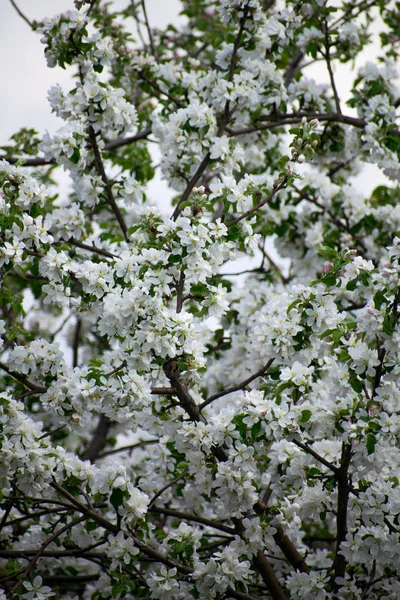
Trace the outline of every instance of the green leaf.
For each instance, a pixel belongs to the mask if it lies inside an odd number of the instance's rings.
[[[247,436],[247,426],[244,422],[243,424],[243,420],[246,416],[242,414],[243,415],[237,415],[233,418],[232,422],[234,423],[236,429],[240,434],[242,439],[245,439]]]
[[[317,255],[323,258],[330,259],[328,260],[332,261],[338,258],[338,254],[336,250],[327,246],[323,246],[318,249]]]
[[[89,533],[97,529],[98,527],[97,523],[96,523],[93,521],[87,521],[85,525],[86,531]]]
[[[80,152],[78,148],[76,147],[75,147],[72,156],[68,158],[73,164],[77,164],[79,162],[80,158]]]
[[[36,256],[33,260],[31,265],[30,268],[31,273],[35,276],[39,276],[39,258],[37,257]]]
[[[301,414],[300,423],[307,423],[310,419],[312,415],[312,411],[311,411],[307,409],[303,410]]]
[[[350,291],[354,291],[356,289],[359,279],[358,277],[354,279],[353,279],[347,283],[346,288],[346,289]]]
[[[387,335],[392,336],[393,333],[396,325],[396,317],[397,316],[393,315],[386,314],[384,318],[382,326],[383,330]]]
[[[332,273],[333,274],[329,274],[324,277],[320,280],[328,286],[332,286],[336,285],[337,277],[336,275]]]
[[[350,376],[349,380],[350,386],[351,384],[352,389],[358,393],[361,393],[363,389],[362,383],[355,374],[354,376]]]
[[[260,433],[262,429],[262,425],[261,421],[257,421],[259,422],[254,423],[251,430],[251,436],[253,440],[256,440],[259,436]]]
[[[379,290],[375,293],[375,294],[373,298],[374,304],[376,309],[379,310],[381,307],[383,303],[387,303],[387,299],[383,291]]]
[[[370,433],[369,433],[366,438],[366,447],[369,455],[373,453],[377,442],[376,436],[374,434]]]
[[[119,506],[121,506],[123,502],[124,496],[124,495],[123,491],[119,488],[115,488],[112,492],[110,499],[110,502],[115,509],[117,510]]]

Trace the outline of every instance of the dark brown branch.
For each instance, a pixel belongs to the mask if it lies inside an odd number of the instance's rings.
[[[88,19],[95,6],[95,5],[98,0],[91,0],[91,2],[88,10],[86,14],[86,19]]]
[[[108,258],[118,258],[118,256],[108,251],[101,248],[99,248],[93,245],[86,244],[77,240],[73,238],[71,238],[67,241],[72,245],[78,247],[85,250],[104,256]]]
[[[180,198],[174,211],[172,217],[173,221],[177,219],[181,211],[181,206],[189,197],[196,184],[208,166],[211,157],[209,151],[204,157],[198,168],[190,180],[185,190]],[[245,23],[248,17],[248,7],[247,4],[243,11],[243,14],[240,20],[239,30],[234,43],[227,79],[227,81],[232,81],[236,65],[238,51],[240,47],[241,39],[244,29]],[[224,133],[229,121],[229,100],[227,100],[225,104],[223,115],[217,133],[216,137],[220,137]]]
[[[150,126],[140,132],[134,135],[126,137],[120,137],[105,144],[104,149],[106,151],[111,151],[118,148],[135,142],[147,138],[150,134],[152,130]],[[27,167],[32,166],[32,167],[39,166],[55,165],[56,164],[54,159],[48,160],[41,157],[28,158],[20,157],[9,157],[6,155],[0,155],[0,160],[4,159],[11,164],[15,164],[20,160],[24,161],[23,167]]]
[[[111,141],[105,144],[104,150],[109,151],[116,149],[123,146],[128,145],[137,141],[147,138],[151,134],[152,130],[151,126],[146,127],[146,128],[134,135],[126,137],[121,137]]]
[[[181,405],[193,421],[207,423],[204,417],[201,413],[201,409],[195,402],[188,390],[186,385],[182,382],[179,376],[180,374],[178,364],[176,359],[167,359],[164,365],[164,371],[172,386],[175,390]]]
[[[287,597],[283,590],[281,585],[278,580],[267,558],[264,554],[263,551],[259,550],[254,560],[258,570],[260,572],[261,576],[269,591],[273,600],[287,600]]]
[[[377,353],[377,357],[379,362],[375,370],[375,375],[373,381],[371,398],[374,399],[377,393],[381,380],[383,373],[383,364],[385,359],[386,353],[386,349],[383,347],[379,347],[378,343]]]
[[[342,449],[341,464],[339,469],[339,473],[336,475],[338,484],[337,513],[336,519],[337,523],[336,528],[336,546],[335,557],[333,565],[332,586],[336,593],[340,586],[336,582],[337,577],[344,578],[346,569],[346,559],[340,552],[340,548],[343,541],[345,541],[347,533],[347,522],[348,502],[350,490],[350,485],[348,473],[352,454],[351,445],[343,442]]]
[[[91,558],[97,558],[101,559],[106,557],[104,554],[99,552],[88,552],[84,549],[78,548],[80,549],[68,550],[53,550],[43,551],[40,556],[47,557],[59,558],[68,557]],[[0,549],[0,557],[5,558],[23,558],[31,556],[35,556],[38,552],[35,550],[6,550]],[[81,516],[81,520],[83,519]]]
[[[51,544],[57,537],[75,526],[85,520],[87,518],[85,516],[77,517],[60,529],[56,531],[43,543],[41,547],[36,553],[33,557],[24,571],[22,576],[13,587],[7,594],[10,598],[13,598],[16,591],[20,586],[24,580],[29,574],[41,556],[47,546]]]
[[[65,423],[55,429],[45,432],[43,435],[38,438],[38,440],[41,440],[46,438],[47,437],[51,436],[59,431],[60,431],[66,427],[68,425]]]
[[[263,260],[260,269],[262,269],[263,263],[264,263],[264,259],[268,259],[269,264],[284,284],[288,283],[291,279],[290,275],[289,277],[284,276],[281,270],[277,264],[273,260],[265,249],[264,245],[265,241],[264,239],[263,244],[259,243],[258,247],[261,252],[263,256]]]
[[[178,281],[177,290],[177,298],[176,303],[177,301],[176,311],[178,314],[181,312],[183,304],[183,296],[185,277],[184,271],[182,270],[180,274],[179,283]]]
[[[141,3],[145,22],[150,44],[152,54],[155,60],[157,61],[157,55],[155,49],[154,42],[149,22],[146,7],[145,0],[141,0]]]
[[[100,453],[104,447],[112,423],[108,417],[101,415],[99,421],[98,425],[94,434],[88,446],[84,452],[82,456],[82,460],[90,460],[88,461],[93,462],[98,458]]]
[[[92,520],[99,524],[102,528],[116,535],[119,531],[119,527],[115,525],[91,509],[80,502],[71,494],[56,482],[54,481],[49,485],[61,495],[68,499],[73,506],[87,518]]]
[[[139,75],[139,76],[151,86],[155,91],[169,99],[172,102],[179,108],[181,108],[184,106],[181,101],[166,91],[160,88],[157,83],[145,74],[143,70],[139,70],[137,71]]]
[[[234,220],[230,225],[236,224],[242,220],[253,214],[262,208],[266,204],[281,190],[285,187],[288,181],[288,177],[286,176],[280,180],[276,186],[274,186],[272,192],[255,206],[236,218]]]
[[[128,243],[129,239],[127,233],[127,226],[120,210],[115,200],[111,184],[106,174],[101,154],[97,143],[96,134],[91,126],[89,129],[89,138],[94,154],[96,168],[106,189],[108,202],[119,224],[124,237]]]
[[[368,254],[368,250],[360,237],[356,236],[352,233],[346,216],[343,210],[343,212],[345,223],[333,213],[330,209],[326,207],[313,197],[313,195],[305,193],[300,189],[293,185],[293,189],[299,194],[300,198],[304,199],[314,205],[321,209],[321,211],[329,215],[329,216],[332,221],[338,228],[343,230],[351,236],[356,244],[358,244],[365,254]]]
[[[175,359],[170,359],[164,363],[164,371],[171,384],[175,389],[181,405],[193,421],[206,423],[206,420],[201,413],[200,407],[196,405],[187,388],[181,381],[179,375],[179,369]],[[306,566],[303,559],[287,536],[284,534],[283,529],[279,527],[277,532],[274,537],[275,540],[288,560],[300,570],[306,571]],[[264,557],[266,561],[260,560],[257,562],[257,566],[263,579],[266,583],[271,594],[273,600],[280,600],[286,597],[269,564],[268,560]],[[222,446],[213,446],[212,452],[216,460],[224,463],[228,457],[226,452]],[[243,535],[244,526],[241,519],[233,518],[236,532],[240,535]],[[265,511],[265,507],[260,499],[254,507],[256,513],[261,514]]]
[[[297,49],[292,58],[285,73],[284,79],[285,81],[285,86],[288,87],[292,80],[295,76],[299,69],[302,60],[304,56],[303,50]]]
[[[120,530],[119,526],[113,524],[87,506],[86,506],[79,501],[60,485],[54,481],[49,485],[54,489],[69,500],[84,517],[82,519],[88,518],[96,522],[106,530],[116,535]],[[148,546],[135,536],[133,532],[129,529],[136,547],[144,554],[168,566],[177,568],[177,570],[185,574],[191,574],[193,569],[177,562],[160,553]]]
[[[238,384],[211,396],[204,402],[198,407],[202,410],[211,403],[215,400],[228,394],[241,390],[245,389],[250,383],[259,377],[265,375],[273,363],[274,359],[270,359],[266,365],[260,369],[255,373],[245,380]]]
[[[293,543],[285,533],[282,527],[278,525],[277,531],[274,535],[274,539],[277,544],[281,550],[283,554],[292,566],[297,570],[301,572],[308,572],[308,567],[304,558],[297,550]]]
[[[144,554],[158,562],[162,563],[173,568],[175,567],[178,571],[186,575],[193,573],[194,569],[180,563],[176,561],[148,546],[135,536],[131,530],[129,530],[131,534],[136,547]]]
[[[158,395],[175,395],[176,393],[175,389],[171,388],[163,387],[155,387],[151,389],[151,394]]]
[[[159,442],[159,440],[145,440],[129,445],[107,451],[100,454],[95,458],[97,459],[104,458],[104,457],[126,451],[132,451],[138,448],[142,448],[143,446],[155,444]]]
[[[186,471],[171,481],[170,481],[159,490],[157,491],[149,503],[149,507],[150,509],[155,502],[162,494],[173,486],[184,478],[189,473]]]
[[[38,385],[28,380],[25,376],[18,373],[9,369],[4,363],[0,362],[0,368],[2,369],[15,379],[27,387],[33,392],[41,394],[47,392],[46,388]]]
[[[318,119],[319,121],[336,122],[352,125],[352,126],[363,129],[367,124],[366,120],[337,113],[312,113],[301,112],[293,114],[284,114],[260,116],[257,121],[266,122],[265,124],[256,125],[235,130],[227,129],[229,135],[234,136],[247,134],[259,131],[272,129],[276,127],[280,127],[285,125],[298,123],[305,117],[310,120],[314,119]],[[393,130],[389,132],[400,135],[400,131]]]
[[[78,315],[76,320],[72,348],[72,364],[73,368],[77,367],[78,365],[79,345],[82,326],[82,322]]]
[[[35,28],[33,24],[19,8],[16,4],[14,0],[10,0],[10,2],[18,14],[27,24],[33,31]]]
[[[234,528],[226,526],[222,524],[200,516],[180,511],[167,508],[161,508],[154,506],[150,508],[150,512],[154,513],[163,514],[169,516],[175,517],[183,520],[200,523],[204,525],[218,530],[231,535],[234,535],[236,531]]]
[[[331,60],[330,51],[329,36],[328,29],[328,25],[329,24],[325,23],[325,53],[323,54],[327,67],[331,84],[331,86],[335,102],[336,110],[338,114],[342,113],[340,105],[340,101],[335,82],[334,77]]]
[[[334,465],[328,461],[311,448],[308,444],[305,444],[295,439],[290,440],[297,446],[313,457],[319,462],[325,466],[329,469],[336,475],[340,475],[340,468]]]
[[[228,591],[226,593],[225,598],[234,598],[238,600],[260,600],[259,597],[242,592],[237,591],[232,589],[233,588],[228,587]]]
[[[193,189],[200,178],[202,176],[208,165],[210,160],[210,153],[207,153],[204,157],[198,168],[190,180],[188,184],[178,202],[173,213],[172,217],[173,221],[177,219],[181,211],[181,206],[189,197]]]

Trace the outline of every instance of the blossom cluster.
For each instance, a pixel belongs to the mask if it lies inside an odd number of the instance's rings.
[[[219,0],[182,3],[185,22],[162,31],[151,29],[144,1],[119,10],[109,2],[77,0],[74,9],[32,25],[40,33],[48,65],[75,68],[74,87],[68,91],[55,84],[48,93],[51,110],[65,123],[56,131],[27,139],[27,129],[15,134],[0,161],[0,588],[0,598],[83,600],[137,599],[170,600],[239,598],[264,600],[400,598],[400,313],[399,104],[395,64],[398,57],[397,14],[390,5],[380,7],[381,46],[379,58],[356,71],[348,104],[340,97],[336,80],[341,64],[356,60],[372,39],[370,4],[286,1],[278,5],[258,0]],[[353,179],[372,163],[387,180],[363,194]],[[69,190],[60,194],[52,172],[61,166],[71,180]],[[172,203],[149,183],[157,171],[168,183]],[[311,67],[320,60],[326,65],[326,79],[317,78]],[[156,166],[150,150],[156,143],[160,151]]]

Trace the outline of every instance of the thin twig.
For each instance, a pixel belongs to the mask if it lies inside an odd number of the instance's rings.
[[[37,439],[40,440],[44,439],[47,437],[51,436],[59,431],[63,429],[68,425],[66,424],[64,424],[60,426],[53,430],[46,432],[41,436]]]
[[[106,530],[116,535],[119,531],[119,527],[115,525],[88,507],[83,504],[76,498],[55,481],[49,484],[55,490],[70,501],[70,503],[89,519],[93,520]]]
[[[189,182],[178,202],[173,213],[172,218],[175,221],[180,214],[182,205],[189,197],[196,184],[208,166],[211,156],[209,151],[205,156]],[[241,38],[243,33],[246,21],[248,17],[248,5],[246,5],[243,11],[243,15],[240,20],[239,30],[234,43],[227,79],[228,82],[232,81],[236,65],[238,51],[240,47]],[[230,105],[229,100],[227,100],[224,107],[223,116],[216,137],[220,137],[224,133],[229,121],[229,109]]]
[[[103,458],[107,456],[119,453],[126,451],[132,451],[138,448],[142,448],[143,446],[155,444],[159,442],[159,440],[142,440],[142,441],[129,445],[107,451],[100,454],[96,457],[98,459]]]
[[[325,466],[332,471],[336,475],[340,475],[340,468],[331,463],[324,458],[315,451],[307,444],[305,444],[295,439],[290,440],[297,446],[313,457],[319,462]]]
[[[104,256],[108,258],[118,258],[118,256],[106,250],[97,247],[92,244],[93,245],[86,244],[80,241],[73,238],[68,239],[68,243],[72,244],[72,245],[97,254]]]
[[[245,380],[236,385],[226,389],[218,393],[211,396],[204,402],[198,407],[202,410],[211,403],[215,400],[224,396],[231,393],[241,390],[245,389],[250,383],[259,377],[265,375],[273,363],[274,359],[270,359],[265,366],[260,369],[255,373]]]
[[[105,187],[109,204],[121,228],[125,241],[129,242],[129,237],[127,233],[127,226],[120,210],[115,200],[111,184],[106,174],[100,150],[97,143],[96,134],[91,126],[89,129],[89,138],[94,154],[96,167],[99,174]]]
[[[33,30],[35,29],[33,24],[19,8],[16,4],[14,0],[10,0],[10,2],[20,17],[27,23],[29,27]]]
[[[154,42],[149,22],[147,13],[145,0],[141,0],[141,4],[145,22],[146,27],[149,39],[151,49],[153,57],[157,60],[157,55],[155,49]]]
[[[285,187],[288,181],[288,177],[284,176],[279,182],[275,187],[274,185],[272,192],[255,206],[244,213],[240,215],[236,218],[233,221],[230,225],[234,225],[258,211],[266,204],[281,190]]]
[[[9,369],[4,363],[0,362],[0,368],[2,369],[15,379],[23,384],[27,387],[33,392],[42,394],[47,392],[46,388],[42,386],[39,386],[28,380],[25,376],[18,373]]]
[[[184,520],[199,523],[218,530],[231,535],[235,535],[235,529],[218,522],[196,515],[168,508],[160,508],[155,506],[151,506],[150,512],[162,514],[169,516],[175,517]]]
[[[326,21],[325,26],[325,52],[324,56],[329,74],[332,89],[335,101],[336,110],[338,114],[342,114],[339,96],[337,90],[335,81],[331,62],[330,49],[328,29],[328,25]]]
[[[22,576],[7,594],[11,599],[13,597],[16,591],[20,586],[33,568],[41,556],[47,546],[51,544],[57,537],[75,526],[76,525],[86,520],[86,516],[77,517],[63,527],[52,534],[42,545],[40,549],[36,553],[33,557],[24,571]]]
[[[86,19],[88,19],[90,15],[94,8],[97,1],[98,0],[91,0],[91,3],[88,10],[86,14]]]
[[[106,151],[111,151],[118,148],[135,142],[139,140],[147,138],[152,130],[150,125],[140,132],[134,135],[126,137],[120,137],[105,144],[104,149]],[[30,158],[16,157],[9,157],[6,155],[0,155],[0,160],[4,159],[11,164],[14,164],[20,160],[24,161],[21,167],[54,165],[56,164],[54,159],[49,160],[39,157]]]
[[[170,482],[168,483],[159,490],[153,497],[149,503],[149,508],[151,508],[156,500],[166,491],[174,485],[185,477],[189,473],[186,471],[180,475]]]

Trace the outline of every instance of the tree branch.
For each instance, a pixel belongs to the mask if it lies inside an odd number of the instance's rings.
[[[288,177],[284,176],[278,183],[275,187],[274,185],[272,192],[255,206],[233,220],[233,222],[229,225],[231,226],[236,224],[242,220],[255,213],[272,199],[279,191],[285,187],[288,181]]]
[[[40,549],[36,553],[31,560],[20,578],[17,582],[13,587],[7,594],[12,599],[16,591],[20,586],[33,568],[39,559],[42,555],[46,547],[52,543],[57,537],[70,529],[76,525],[86,520],[86,516],[81,516],[75,518],[63,527],[52,534],[42,545]]]
[[[339,468],[328,461],[311,448],[308,444],[305,444],[295,439],[293,439],[290,441],[303,450],[307,453],[312,456],[319,462],[325,466],[329,469],[336,475],[340,475],[340,468]]]
[[[107,177],[101,155],[97,142],[96,135],[92,127],[89,127],[89,138],[94,154],[96,167],[99,174],[106,189],[108,202],[121,228],[125,241],[129,242],[129,238],[127,234],[127,226],[120,210],[115,200],[111,184]]]
[[[18,373],[9,369],[4,363],[0,362],[0,368],[2,369],[15,379],[20,382],[27,387],[33,392],[41,394],[47,392],[46,388],[38,385],[28,380],[25,376]]]
[[[150,134],[152,130],[150,125],[140,132],[131,136],[118,138],[109,142],[104,146],[104,150],[111,151],[118,148],[135,142],[139,140],[147,138]],[[15,164],[20,160],[24,160],[24,164],[21,165],[22,167],[56,165],[55,160],[49,160],[39,157],[30,158],[16,157],[9,157],[6,155],[0,155],[0,160],[4,159],[11,164]]]
[[[145,0],[141,0],[141,2],[144,18],[147,31],[149,39],[151,49],[153,57],[157,62],[157,55],[155,49],[154,42],[151,30],[149,23],[146,7]]]
[[[334,77],[331,61],[329,40],[328,27],[327,21],[325,23],[325,54],[323,54],[327,67],[329,74],[330,80],[335,102],[336,110],[338,114],[342,113],[340,105],[340,101],[335,82]]]
[[[189,197],[193,189],[200,178],[202,176],[208,165],[211,157],[210,152],[207,152],[195,173],[189,182],[178,202],[173,213],[172,218],[175,221],[178,217],[181,211],[181,206]],[[237,59],[237,55],[240,45],[242,34],[244,30],[245,23],[248,17],[248,7],[247,4],[243,11],[243,15],[240,20],[239,30],[235,40],[228,72],[227,81],[232,81]],[[226,129],[229,119],[229,100],[227,100],[225,104],[223,115],[216,137],[220,137]]]
[[[265,375],[273,363],[274,359],[270,359],[265,366],[260,369],[255,373],[245,380],[238,384],[211,396],[204,402],[198,407],[202,410],[211,403],[215,400],[228,394],[241,390],[245,389],[250,383],[259,377]]]
[[[104,447],[112,423],[110,419],[104,415],[101,415],[99,421],[98,425],[94,434],[88,446],[84,452],[82,456],[82,460],[90,460],[88,461],[93,462],[98,458],[101,451]]]
[[[333,568],[332,583],[334,591],[337,592],[340,586],[336,582],[337,577],[344,578],[346,569],[346,559],[340,552],[340,547],[343,541],[345,541],[347,533],[347,521],[348,501],[350,490],[350,486],[348,474],[352,453],[350,444],[343,443],[342,450],[341,465],[339,469],[339,473],[336,475],[338,483],[337,514],[336,520],[337,522],[336,545],[335,558],[333,564]]]
[[[187,521],[196,522],[231,535],[235,534],[236,530],[233,528],[200,516],[176,510],[167,508],[163,508],[152,506],[150,512],[154,513],[163,514],[167,516],[175,517]]]
[[[142,441],[129,445],[107,451],[97,455],[96,459],[104,458],[104,457],[126,451],[131,451],[144,446],[159,443],[159,440],[142,440]]]
[[[91,252],[104,256],[108,258],[118,258],[118,256],[101,248],[99,248],[93,245],[86,244],[77,240],[73,238],[69,238],[68,243],[72,245]]]
[[[35,29],[33,24],[20,9],[19,9],[14,0],[10,0],[10,2],[20,17],[26,22],[29,27],[33,30]]]

